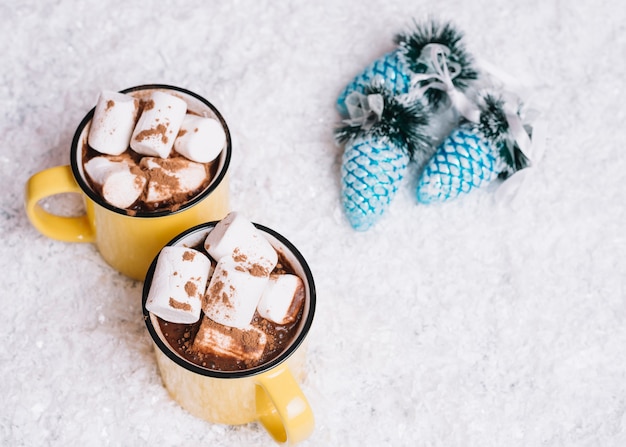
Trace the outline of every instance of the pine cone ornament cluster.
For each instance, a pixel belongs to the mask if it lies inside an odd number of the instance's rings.
[[[441,144],[424,168],[418,182],[416,194],[418,202],[425,204],[447,201],[490,183],[498,178],[505,178],[528,166],[530,161],[520,148],[518,142],[511,136],[509,121],[516,120],[515,116],[507,117],[502,99],[487,94],[482,100],[479,123],[465,122],[459,125]],[[527,134],[519,139],[529,138]]]
[[[462,34],[450,23],[427,22],[415,25],[414,30],[395,37],[396,48],[370,64],[347,85],[338,96],[336,107],[343,120],[335,132],[336,139],[344,148],[341,171],[343,208],[350,223],[356,231],[365,231],[377,223],[391,204],[405,176],[409,162],[420,163],[416,192],[417,203],[424,204],[445,202],[499,179],[505,179],[532,164],[528,156],[533,127],[522,122],[523,103],[495,87],[486,88],[479,70],[475,68],[473,59],[465,47]],[[451,113],[454,118],[452,126],[441,136],[433,132]]]
[[[364,88],[363,93],[353,91],[347,99],[353,118],[344,122],[344,126],[337,129],[336,134],[337,140],[345,145],[342,161],[342,198],[347,217],[354,228],[360,231],[368,230],[384,213],[392,201],[405,174],[409,162],[414,153],[424,150],[430,144],[430,140],[423,134],[423,127],[428,123],[427,116],[421,103],[417,101],[410,102],[400,101],[389,91],[380,85],[372,85]]]
[[[367,86],[373,83],[383,84],[393,95],[411,94],[418,97],[424,95],[432,109],[438,107],[446,98],[446,89],[453,89],[465,90],[478,75],[473,66],[472,58],[467,52],[462,41],[463,35],[450,23],[439,24],[433,20],[422,24],[415,24],[415,31],[398,34],[395,38],[396,48],[371,64],[352,80],[340,94],[337,100],[337,109],[343,117],[347,114],[346,100],[350,94],[355,91],[362,93]]]

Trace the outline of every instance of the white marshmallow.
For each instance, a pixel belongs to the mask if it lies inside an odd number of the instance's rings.
[[[206,287],[211,266],[211,262],[207,256],[195,249],[177,246],[166,246],[159,253],[146,303],[146,309],[164,320],[174,323],[180,323],[189,324],[198,321],[200,317],[201,303]]]
[[[207,251],[214,259],[218,260],[225,256],[230,257],[250,271],[254,275],[268,276],[277,264],[278,260],[277,252],[259,230],[249,221],[237,212],[231,212],[219,222],[207,236],[204,246]]]
[[[187,103],[181,98],[159,91],[154,91],[151,96],[151,100],[146,103],[134,129],[130,143],[130,147],[138,154],[168,158],[186,113]]]
[[[195,162],[206,163],[213,161],[219,155],[225,144],[226,140],[226,135],[223,127],[220,122],[214,119],[191,114],[187,114],[184,119],[178,135],[174,143],[174,149],[183,156]]]
[[[99,157],[95,157],[84,164],[85,171],[89,176],[93,182],[101,186],[105,181],[110,172],[120,168],[124,162],[118,161],[113,161],[103,155]]]
[[[255,276],[251,274],[238,263],[232,260],[231,256],[225,256],[218,261],[205,294],[202,305],[205,315],[214,321],[221,324],[242,329],[250,325],[260,298],[269,280],[269,276]]]
[[[204,183],[208,176],[206,166],[200,163],[196,163],[181,157],[166,159],[151,157],[143,157],[139,164],[143,169],[148,171],[148,186],[147,195],[145,201],[148,203],[154,203],[169,200],[174,194],[181,193],[188,193],[197,190]]]
[[[139,103],[138,100],[129,95],[112,91],[102,91],[99,96],[91,123],[88,138],[88,143],[92,148],[101,153],[111,155],[118,155],[124,152],[128,147],[137,117]]]
[[[94,183],[98,184],[102,189],[101,193],[103,198],[109,203],[119,208],[128,208],[137,200],[142,193],[146,183],[146,179],[139,169],[131,170],[131,161],[127,159],[112,160],[104,156],[90,159],[84,166],[85,170]]]
[[[284,274],[271,276],[259,302],[257,308],[260,316],[277,324],[283,325],[295,321],[298,313],[303,302],[305,293],[304,285],[300,277],[290,274]]]
[[[258,361],[261,357],[267,343],[267,336],[263,331],[253,326],[249,326],[243,329],[222,326],[207,318],[203,318],[201,325],[194,339],[192,350],[206,354],[211,354],[222,357],[228,357],[242,360],[247,363]]]

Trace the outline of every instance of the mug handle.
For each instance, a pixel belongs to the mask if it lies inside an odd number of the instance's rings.
[[[314,429],[314,417],[310,405],[285,362],[282,364],[271,370],[258,376],[256,388],[256,407],[260,422],[275,440],[282,443],[288,440],[291,445],[308,438]]]
[[[46,169],[35,174],[27,180],[25,195],[25,206],[27,215],[30,221],[37,230],[44,235],[53,239],[69,242],[93,242],[96,237],[86,214],[81,216],[67,217],[55,215],[44,210],[38,201],[54,195],[64,193],[83,193],[73,176],[69,164]]]

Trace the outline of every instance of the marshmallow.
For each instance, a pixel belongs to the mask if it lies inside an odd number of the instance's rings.
[[[242,360],[247,364],[257,362],[261,357],[267,343],[267,337],[265,333],[252,325],[242,329],[221,326],[208,318],[203,318],[202,322],[196,335],[193,342],[192,349],[197,352]]]
[[[277,264],[278,260],[277,252],[259,230],[249,221],[236,212],[231,212],[219,222],[207,236],[204,246],[210,256],[217,260],[227,255],[239,263],[253,275],[260,276],[268,276]]]
[[[99,96],[95,109],[88,136],[88,143],[92,148],[101,153],[111,155],[119,155],[125,151],[128,147],[137,117],[138,109],[138,100],[128,95],[112,91],[102,91]]]
[[[223,127],[220,122],[212,118],[202,117],[197,115],[187,114],[184,119],[180,130],[174,144],[174,149],[183,156],[193,161],[201,163],[207,163],[213,161],[219,154],[225,145],[226,139],[226,135]]]
[[[166,246],[159,253],[146,303],[146,309],[164,320],[174,323],[192,324],[200,319],[201,301],[205,291],[211,266],[211,262],[207,256],[200,252],[191,248],[175,246]]]
[[[229,256],[225,256],[218,261],[203,299],[202,308],[206,316],[218,323],[225,325],[242,329],[250,325],[255,313],[260,298],[269,280],[269,276],[255,276],[251,274]]]
[[[143,157],[139,165],[148,172],[148,186],[147,195],[145,201],[148,203],[160,202],[168,200],[175,194],[183,193],[182,194],[190,193],[201,187],[208,177],[207,169],[205,165],[200,163],[196,163],[181,157],[166,159],[151,157]]]
[[[181,98],[159,91],[153,91],[150,100],[145,105],[133,132],[130,142],[130,147],[138,154],[168,158],[186,113],[187,103]]]
[[[283,325],[295,321],[301,306],[304,300],[305,291],[303,283],[299,276],[289,274],[272,275],[267,285],[257,306],[257,310],[260,316],[277,324]]]
[[[94,183],[100,186],[102,191],[102,197],[109,203],[119,208],[128,208],[137,200],[142,193],[147,180],[144,175],[130,159],[118,157],[113,159],[103,156],[90,159],[84,166],[85,170]]]

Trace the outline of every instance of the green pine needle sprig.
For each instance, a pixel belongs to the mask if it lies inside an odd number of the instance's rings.
[[[484,135],[495,144],[499,151],[500,156],[504,159],[511,172],[506,172],[502,174],[505,177],[529,165],[529,160],[521,150],[509,131],[509,126],[504,109],[504,102],[501,98],[491,94],[486,94],[483,99],[483,104],[480,116],[479,126]]]
[[[360,137],[370,136],[378,138],[387,137],[395,146],[406,148],[410,157],[413,157],[416,153],[429,150],[432,143],[431,137],[425,132],[429,122],[429,114],[419,100],[408,103],[401,101],[382,85],[371,85],[364,88],[364,95],[377,94],[382,95],[384,103],[382,117],[368,129],[358,125],[347,124],[339,127],[335,130],[335,139],[342,144]]]
[[[416,73],[425,73],[428,67],[420,61],[420,56],[425,46],[432,43],[440,44],[451,50],[448,57],[451,62],[458,64],[461,68],[457,76],[452,79],[453,86],[462,91],[469,87],[470,83],[478,78],[478,73],[474,66],[473,59],[466,49],[463,40],[464,35],[450,22],[441,22],[434,20],[429,20],[422,23],[414,22],[414,30],[397,34],[394,39],[405,56],[411,70]],[[440,90],[432,88],[426,91],[425,95],[430,105],[436,108],[445,98],[446,93]],[[423,81],[420,86],[426,85],[428,81]]]

